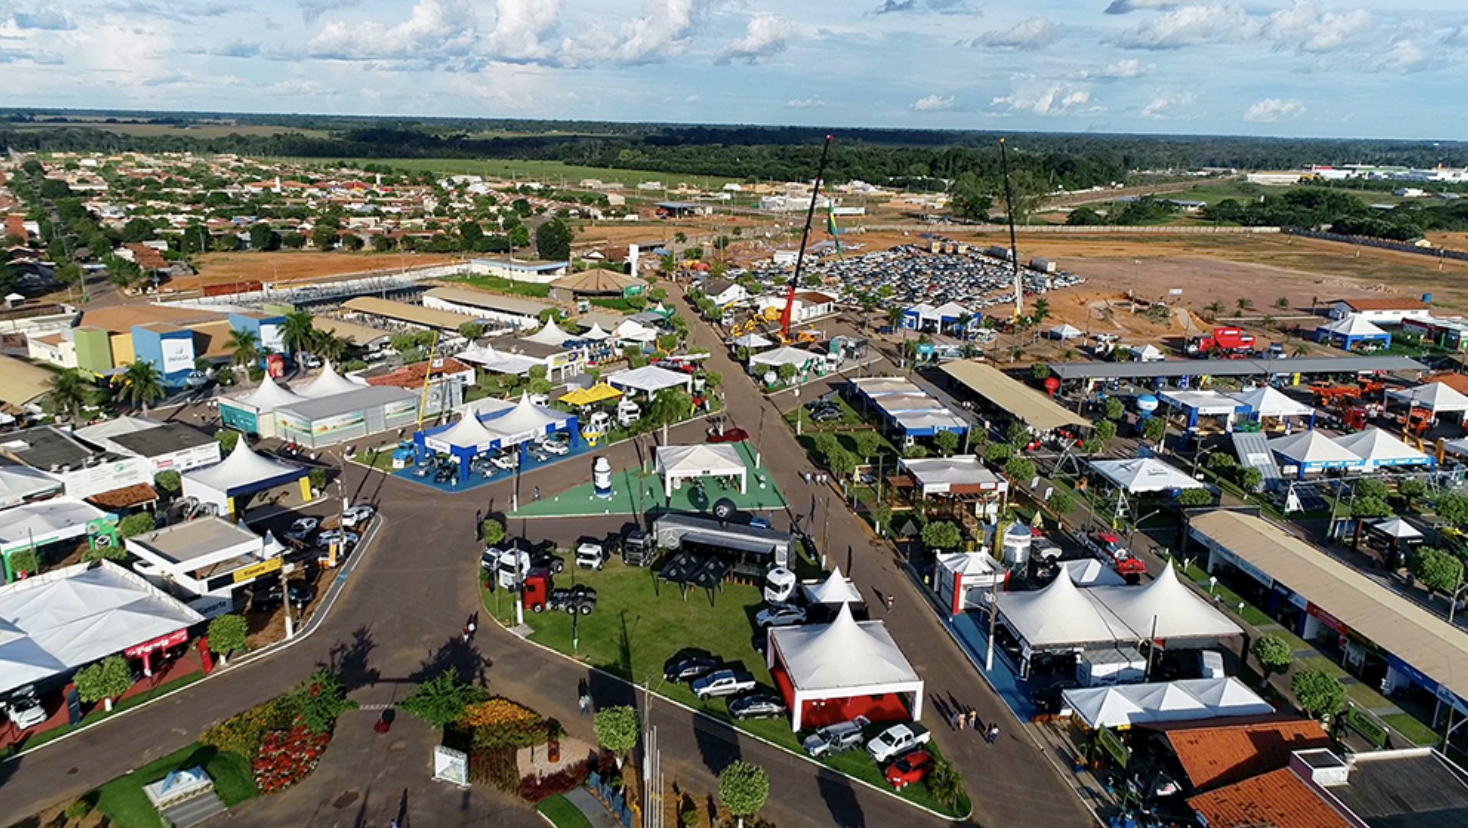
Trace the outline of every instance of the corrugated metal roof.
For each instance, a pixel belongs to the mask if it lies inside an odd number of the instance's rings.
[[[1468,698],[1468,634],[1447,624],[1443,619],[1328,556],[1325,552],[1287,533],[1281,528],[1257,516],[1219,509],[1190,519],[1191,533],[1206,538],[1285,585],[1377,645],[1464,698]]]
[[[444,301],[483,309],[509,312],[533,316],[537,316],[542,312],[553,307],[552,305],[520,298],[467,289],[451,287],[434,287],[423,295]]]
[[[1348,373],[1372,371],[1426,371],[1426,366],[1410,358],[1397,356],[1363,356],[1359,357],[1301,357],[1268,359],[1170,360],[1155,362],[1063,362],[1049,363],[1053,374],[1063,380],[1094,379],[1132,379],[1157,377],[1208,376],[1260,376],[1290,374]]]
[[[1090,420],[1065,408],[1039,392],[1008,376],[992,365],[970,360],[948,362],[940,367],[942,371],[995,406],[1006,410],[1033,428],[1043,431],[1069,426],[1091,426]]]
[[[407,322],[428,327],[454,331],[465,322],[472,321],[473,317],[374,297],[359,296],[351,299],[342,305],[345,310]]]

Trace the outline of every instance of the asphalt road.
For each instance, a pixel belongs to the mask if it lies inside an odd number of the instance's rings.
[[[358,702],[387,705],[405,696],[422,679],[451,664],[481,676],[493,692],[518,699],[563,722],[572,734],[594,742],[589,720],[576,714],[578,686],[587,680],[599,705],[638,701],[626,684],[544,651],[486,622],[471,646],[460,641],[459,631],[478,603],[476,576],[480,546],[474,540],[475,514],[508,510],[513,482],[504,481],[452,496],[348,465],[344,483],[353,502],[376,502],[384,515],[375,540],[362,554],[331,612],[311,635],[266,658],[235,667],[175,695],[0,765],[0,816],[21,816],[78,796],[107,780],[190,743],[206,727],[293,686],[320,662],[340,668]],[[695,343],[710,347],[712,367],[724,375],[731,420],[760,438],[764,460],[798,512],[829,508],[829,519],[817,513],[807,527],[823,526],[832,563],[852,562],[853,576],[875,608],[889,594],[896,599],[886,616],[892,634],[927,683],[924,721],[962,772],[975,801],[973,824],[1044,828],[1094,824],[1066,781],[966,661],[885,544],[876,543],[861,520],[841,506],[836,491],[806,486],[799,474],[810,467],[794,436],[779,421],[776,406],[757,393],[708,326],[694,322]],[[945,822],[728,728],[653,697],[647,716],[659,729],[666,775],[693,790],[715,791],[717,771],[739,757],[770,769],[773,791],[763,814],[784,828],[795,826],[937,825]],[[335,826],[341,813],[326,806],[357,788],[330,789],[325,777],[293,794],[292,825]],[[620,528],[623,518],[527,521],[509,527],[532,540],[553,539],[564,543],[583,533],[601,534]],[[588,460],[566,462],[523,475],[520,491],[558,492],[589,479]],[[971,732],[951,733],[934,703],[974,707],[984,722],[999,721],[1002,733],[998,745],[988,746]],[[647,438],[604,450],[615,468],[634,464],[651,443]],[[702,441],[703,423],[689,423],[672,430],[671,443]],[[318,809],[298,800],[317,795]]]

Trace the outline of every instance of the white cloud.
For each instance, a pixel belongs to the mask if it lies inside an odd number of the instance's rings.
[[[969,0],[884,0],[884,2],[872,11],[872,15],[895,14],[929,14],[978,16],[982,14],[981,8],[971,4]]]
[[[735,61],[742,61],[749,64],[761,63],[788,48],[788,35],[790,28],[789,22],[775,15],[761,13],[748,20],[744,36],[728,45],[716,62],[725,64]]]
[[[545,38],[556,29],[561,12],[561,0],[498,0],[496,5],[497,17],[496,25],[487,39],[487,47],[496,59],[511,61],[536,61],[551,58],[555,48]]]
[[[786,101],[785,108],[817,108],[825,106],[824,101],[813,97],[804,99],[793,99]]]
[[[28,63],[39,65],[59,65],[65,63],[64,59],[60,54],[45,50],[33,50],[0,46],[0,64]]]
[[[1154,67],[1143,65],[1139,59],[1122,59],[1099,69],[1079,71],[1076,76],[1082,79],[1128,79],[1137,78],[1150,73]]]
[[[1178,8],[1118,35],[1113,41],[1124,48],[1161,50],[1174,49],[1205,43],[1224,42],[1238,38],[1241,31],[1254,24],[1241,6],[1214,4]]]
[[[239,58],[253,58],[260,54],[261,48],[259,43],[246,41],[238,38],[218,43],[208,49],[207,54],[213,56]]]
[[[1168,50],[1203,44],[1265,42],[1312,53],[1330,52],[1346,47],[1355,37],[1367,31],[1373,22],[1370,12],[1363,8],[1340,12],[1326,10],[1318,0],[1295,0],[1292,6],[1263,15],[1251,13],[1238,2],[1221,2],[1179,6],[1138,26],[1120,33],[1112,39],[1113,43],[1128,49]]]
[[[1380,69],[1395,72],[1406,72],[1414,69],[1428,59],[1428,54],[1411,40],[1403,39],[1393,42],[1389,50],[1376,61],[1374,65]]]
[[[568,65],[587,66],[609,61],[622,64],[635,65],[661,62],[684,53],[690,44],[693,27],[713,0],[658,0],[649,14],[625,22],[615,31],[604,28],[594,28],[582,36],[564,40],[560,50],[560,60]]]
[[[320,93],[324,87],[319,81],[304,79],[288,79],[270,85],[266,88],[273,94],[286,95],[314,95]]]
[[[974,40],[973,45],[996,49],[1007,49],[1023,51],[1032,51],[1041,49],[1053,43],[1061,35],[1061,26],[1045,17],[1033,17],[1019,23],[1007,30],[987,32]]]
[[[306,22],[313,22],[322,15],[330,11],[352,8],[360,5],[363,0],[298,0],[297,4]]]
[[[1106,14],[1119,15],[1141,10],[1174,9],[1179,3],[1175,0],[1112,0],[1105,10]]]
[[[1192,106],[1196,100],[1195,94],[1191,92],[1184,92],[1176,94],[1169,94],[1158,92],[1141,111],[1141,118],[1153,120],[1165,120],[1174,116],[1169,110],[1175,107]]]
[[[935,111],[952,109],[955,104],[955,96],[941,96],[936,93],[916,100],[909,108],[915,111]]]
[[[1047,116],[1066,114],[1073,114],[1091,100],[1090,91],[1061,84],[1037,85],[1028,85],[1021,87],[1009,95],[992,98],[991,105],[1002,106],[1011,112],[1019,112]],[[1094,111],[1093,106],[1086,111]]]
[[[48,8],[44,8],[33,12],[28,12],[16,10],[12,13],[11,18],[17,28],[51,31],[64,31],[76,28],[76,23],[68,16],[59,10]]]
[[[407,20],[391,25],[376,21],[331,21],[309,42],[308,51],[312,57],[341,60],[402,59],[424,60],[465,55],[474,43],[478,29],[477,18],[470,0],[418,0]]]
[[[1300,50],[1308,52],[1325,52],[1342,47],[1350,37],[1365,30],[1371,23],[1371,13],[1365,9],[1357,9],[1341,13],[1325,11],[1317,0],[1296,0],[1293,6],[1270,13],[1263,24],[1261,35],[1266,40],[1297,44]]]
[[[1248,109],[1244,116],[1245,121],[1255,123],[1274,123],[1286,118],[1297,116],[1305,111],[1305,106],[1301,101],[1290,99],[1269,98],[1257,102]]]

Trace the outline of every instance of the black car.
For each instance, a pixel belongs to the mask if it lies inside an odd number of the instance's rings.
[[[729,712],[735,719],[742,720],[766,718],[772,718],[785,715],[788,709],[783,700],[773,694],[765,692],[758,692],[732,699],[728,705]]]
[[[674,683],[690,682],[716,670],[723,666],[722,660],[712,656],[692,656],[674,662],[665,668],[665,680]]]
[[[274,608],[282,603],[284,593],[280,582],[276,582],[254,593],[252,600],[252,606],[256,609]],[[298,581],[289,582],[288,589],[292,605],[299,609],[311,603],[316,598],[316,588],[310,584]]]
[[[844,413],[838,408],[825,408],[813,412],[810,416],[812,421],[818,423],[831,422],[838,421],[844,418]]]

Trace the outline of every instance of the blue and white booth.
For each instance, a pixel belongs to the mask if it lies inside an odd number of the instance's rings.
[[[1235,416],[1247,412],[1248,407],[1236,399],[1212,390],[1204,390],[1192,391],[1180,390],[1164,392],[1158,395],[1161,402],[1171,408],[1182,411],[1186,417],[1187,429],[1191,431],[1197,428],[1200,416],[1223,417],[1226,431],[1232,431]]]
[[[1436,458],[1407,444],[1399,437],[1378,428],[1372,427],[1359,432],[1338,437],[1333,441],[1340,447],[1360,458],[1365,469],[1373,469],[1385,467],[1428,466],[1436,464]]]
[[[1288,429],[1288,418],[1306,418],[1309,430],[1314,428],[1317,411],[1312,407],[1296,400],[1268,385],[1231,395],[1233,399],[1245,406],[1248,419],[1261,422],[1266,419],[1278,419],[1285,422]]]
[[[415,447],[421,462],[434,452],[444,452],[458,460],[460,468],[459,480],[467,480],[469,473],[469,466],[474,457],[492,451],[518,447],[523,459],[530,445],[539,438],[559,432],[568,433],[572,446],[579,445],[579,429],[577,416],[531,403],[528,396],[523,396],[517,404],[492,407],[488,412],[472,405],[464,407],[464,416],[454,423],[432,429],[417,432],[414,436]]]
[[[1364,459],[1339,445],[1336,441],[1316,430],[1310,430],[1269,440],[1267,446],[1282,464],[1295,467],[1297,476],[1302,479],[1309,474],[1322,472],[1332,469],[1360,469],[1366,466]]]
[[[1340,319],[1317,327],[1315,333],[1317,341],[1334,345],[1344,350],[1351,351],[1366,345],[1379,348],[1391,347],[1391,334],[1371,322],[1359,314],[1351,314]]]

